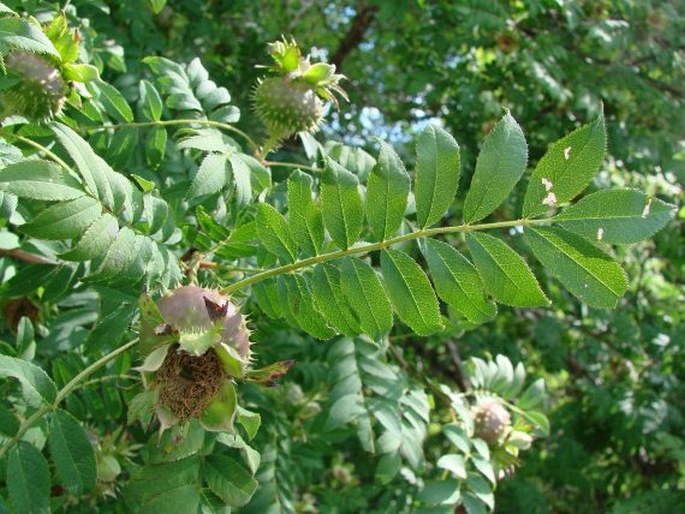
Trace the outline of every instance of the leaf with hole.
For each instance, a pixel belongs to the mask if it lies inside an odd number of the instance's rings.
[[[596,120],[575,130],[551,145],[545,154],[538,163],[531,177],[524,201],[523,217],[534,217],[543,214],[553,207],[572,200],[586,188],[603,162],[606,151],[606,131],[602,114]]]
[[[563,228],[589,239],[614,244],[628,244],[640,241],[650,237],[663,228],[673,217],[677,207],[654,197],[649,197],[641,191],[630,189],[616,189],[599,191],[588,195],[564,210],[554,218]]]

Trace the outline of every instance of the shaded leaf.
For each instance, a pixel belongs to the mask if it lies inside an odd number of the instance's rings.
[[[600,308],[613,308],[628,288],[625,273],[617,262],[597,247],[581,237],[560,228],[546,227],[525,229],[525,237],[535,256],[555,278],[559,280],[572,294],[590,306]]]
[[[161,97],[155,86],[148,81],[142,79],[139,85],[140,95],[140,103],[142,112],[144,119],[152,121],[159,121],[161,118],[163,106]]]
[[[485,139],[477,160],[475,172],[464,204],[464,220],[467,224],[481,220],[491,213],[505,200],[521,177],[526,167],[528,155],[526,140],[521,128],[508,111]]]
[[[88,260],[104,256],[107,250],[111,245],[115,239],[119,230],[119,226],[115,217],[108,213],[104,213],[100,218],[93,222],[76,244],[68,251],[59,256],[66,260],[81,261]]]
[[[487,292],[495,298],[498,302],[513,306],[528,307],[546,306],[550,303],[540,288],[535,277],[523,259],[501,240],[487,234],[477,233],[469,233],[466,238],[469,249],[472,255],[478,272]]]
[[[312,290],[317,306],[327,321],[341,333],[348,336],[359,334],[358,325],[355,316],[348,303],[341,286],[340,271],[337,266],[330,263],[321,263],[314,268],[312,279]]]
[[[327,159],[326,167],[321,180],[321,191],[323,222],[331,237],[338,247],[346,249],[354,244],[361,233],[363,217],[362,202],[359,190],[359,183],[357,177],[331,159]]]
[[[7,485],[12,502],[17,512],[24,514],[49,514],[51,510],[49,501],[50,495],[50,473],[47,461],[40,452],[32,445],[24,441],[18,441],[15,447],[10,450],[7,462]]]
[[[428,125],[420,135],[416,146],[417,158],[415,181],[415,189],[417,220],[420,227],[424,228],[432,225],[442,218],[453,202],[457,190],[460,171],[460,159],[459,146],[450,134],[435,125]]]
[[[423,251],[429,266],[435,288],[439,297],[473,323],[483,323],[494,318],[497,311],[495,304],[487,300],[481,280],[475,267],[459,252],[448,244],[428,237],[423,246]]]
[[[8,356],[0,355],[0,377],[11,377],[17,379],[21,383],[23,392],[27,402],[34,406],[38,406],[44,403],[51,404],[55,399],[57,391],[54,383],[43,369],[27,361]]]
[[[318,310],[314,302],[314,298],[308,283],[301,275],[282,275],[278,279],[279,283],[280,301],[284,303],[284,313],[286,318],[294,325],[298,326],[316,338],[324,340],[336,335],[336,331],[332,330],[324,318]]]
[[[49,441],[51,454],[57,470],[57,474],[63,486],[73,494],[79,495],[88,492],[96,486],[96,467],[94,451],[89,439],[79,421],[66,411],[59,409],[52,416],[50,428]]]
[[[391,305],[381,282],[375,271],[367,263],[355,258],[345,258],[341,267],[341,287],[350,305],[358,318],[362,331],[375,339],[379,338],[390,330],[393,322]]]
[[[438,331],[443,328],[437,299],[428,279],[422,269],[411,257],[400,251],[389,249],[381,252],[381,266],[386,288],[394,308],[400,319],[419,335],[427,335]]]
[[[368,179],[365,203],[366,216],[371,230],[379,241],[393,237],[397,232],[402,222],[406,208],[408,195],[410,191],[411,181],[402,162],[391,146],[381,141],[379,157],[376,165],[371,172]]]
[[[290,226],[293,238],[306,256],[318,255],[323,247],[325,238],[321,208],[312,200],[313,178],[300,170],[295,170],[288,179],[288,222]]]
[[[249,471],[241,463],[226,455],[210,455],[205,461],[203,468],[203,474],[211,491],[218,496],[227,504],[233,507],[238,507],[244,505],[250,500],[256,489],[258,484]]]

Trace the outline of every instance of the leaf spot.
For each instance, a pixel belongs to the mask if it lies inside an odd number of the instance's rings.
[[[600,241],[603,239],[604,235],[604,229],[601,227],[599,227],[597,231],[597,240]]]
[[[571,147],[569,146],[564,149],[564,156],[565,160],[569,160],[570,158],[571,151]]]
[[[553,183],[548,179],[546,177],[542,177],[541,181],[545,188],[545,190],[549,192],[552,188],[553,187]]]
[[[542,201],[542,204],[550,207],[554,207],[555,206],[557,202],[557,198],[555,194],[555,193],[550,191],[547,195]]]
[[[643,210],[642,215],[643,218],[646,218],[650,213],[651,206],[652,202],[652,198],[649,198],[649,199]]]

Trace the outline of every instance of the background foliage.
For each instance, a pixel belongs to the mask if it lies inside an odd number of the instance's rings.
[[[345,72],[350,101],[331,114],[318,139],[344,141],[326,145],[328,156],[370,185],[374,157],[392,159],[372,136],[390,141],[409,170],[414,168],[416,140],[429,121],[439,121],[461,146],[462,176],[452,212],[479,214],[464,201],[482,141],[508,109],[524,130],[531,168],[551,144],[575,126],[597,118],[603,103],[609,151],[591,188],[634,187],[672,203],[681,204],[685,167],[683,101],[685,8],[678,2],[611,1],[603,2],[329,2],[158,2],[138,0],[129,2],[75,1],[66,6],[67,20],[82,33],[81,59],[97,66],[106,82],[87,85],[94,98],[81,112],[68,111],[101,159],[85,150],[83,168],[101,170],[93,185],[132,234],[120,246],[139,248],[139,261],[97,268],[84,264],[96,249],[81,248],[67,266],[54,266],[52,259],[67,247],[40,240],[49,212],[39,205],[25,215],[44,216],[20,237],[13,231],[2,231],[3,354],[38,363],[60,388],[96,359],[132,338],[139,291],[120,270],[168,285],[193,266],[190,253],[177,269],[167,249],[213,251],[225,263],[248,257],[264,269],[317,241],[268,242],[237,210],[265,190],[279,211],[298,187],[306,187],[307,174],[258,163],[240,134],[160,125],[152,122],[181,119],[194,110],[219,123],[231,123],[260,141],[262,128],[249,111],[251,92],[270,41],[291,33],[306,51],[312,48]],[[465,481],[465,508],[474,513],[492,501],[486,465],[498,459],[449,428],[449,409],[460,412],[458,393],[483,387],[482,362],[523,363],[529,377],[544,378],[550,398],[545,407],[551,426],[549,437],[536,440],[513,475],[499,482],[494,492],[498,512],[672,512],[685,501],[684,330],[682,307],[684,263],[682,212],[650,241],[615,248],[630,280],[616,310],[599,310],[580,302],[531,263],[554,307],[537,309],[501,308],[489,324],[455,323],[445,332],[425,337],[410,321],[393,329],[386,345],[375,346],[362,336],[324,345],[293,329],[298,321],[252,316],[260,365],[291,358],[298,362],[274,390],[246,383],[241,404],[261,414],[261,428],[255,435],[246,413],[241,436],[209,438],[192,425],[183,445],[157,457],[157,439],[137,423],[125,425],[139,381],[131,369],[136,354],[125,353],[64,401],[63,408],[37,424],[4,463],[4,475],[21,473],[21,463],[32,463],[26,491],[8,491],[13,500],[50,487],[52,508],[116,510],[118,496],[156,508],[149,484],[169,475],[168,460],[177,479],[161,497],[195,477],[196,459],[203,459],[204,509],[228,500],[241,505],[254,492],[245,512],[398,512],[451,496],[449,475]],[[81,143],[68,129],[27,128],[20,135],[47,145],[56,136],[63,144],[58,156],[82,168],[69,146]],[[317,166],[312,139],[291,139],[270,160]],[[246,308],[281,318],[273,287],[255,287]],[[521,186],[489,218],[493,222],[513,220],[525,202]],[[205,285],[225,285],[242,277],[240,269],[196,269]],[[46,22],[63,6],[48,2],[5,2]],[[71,462],[58,456],[84,453],[73,447],[89,442],[95,446],[94,461]],[[18,421],[7,405],[2,409],[3,434],[12,434]],[[53,403],[57,391],[40,375],[36,394]],[[237,489],[223,487],[222,471],[244,478]],[[424,460],[445,471],[423,479],[419,471]],[[107,169],[125,171],[140,187],[120,183]],[[18,160],[16,147],[3,144],[4,165]],[[46,446],[57,469],[48,469],[35,447]],[[222,191],[230,201],[211,205],[203,196]],[[344,230],[332,238],[343,247],[357,239]],[[87,439],[69,439],[75,424],[86,427]],[[7,399],[19,397],[14,381],[2,385]],[[232,170],[223,181],[209,183],[217,168]],[[280,223],[265,203],[257,216]],[[279,287],[299,291],[303,284],[286,280]],[[24,262],[19,251],[43,257],[36,262]],[[237,149],[229,163],[221,152],[227,146]],[[100,130],[109,124],[130,124],[121,130]],[[379,458],[360,458],[373,445]],[[510,239],[513,249],[524,250],[520,237]],[[442,457],[469,455],[468,463]],[[319,326],[301,326],[306,333],[318,332]],[[507,398],[490,383],[484,389]],[[254,246],[258,236],[270,253]],[[195,219],[184,217],[190,205]]]

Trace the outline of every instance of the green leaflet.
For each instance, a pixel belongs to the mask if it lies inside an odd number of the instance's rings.
[[[27,402],[31,405],[37,407],[43,404],[51,404],[54,400],[57,394],[56,387],[54,383],[43,369],[27,361],[3,355],[0,355],[0,377],[11,377],[17,379],[21,384],[24,396]]]
[[[142,80],[139,85],[140,97],[140,106],[142,113],[144,119],[152,121],[159,121],[161,118],[163,107],[161,96],[153,84],[146,80]]]
[[[196,456],[191,456],[173,462],[147,465],[135,469],[125,487],[122,495],[125,502],[133,512],[149,513],[164,512],[196,512],[200,501],[200,493],[198,489],[198,483],[200,467],[200,459]]]
[[[520,256],[502,241],[490,235],[475,232],[468,234],[466,240],[477,270],[487,292],[499,302],[510,306],[527,307],[547,306],[550,302],[540,288],[535,277],[521,256]]]
[[[228,505],[234,507],[238,507],[246,504],[250,499],[256,490],[258,483],[253,477],[249,470],[244,467],[241,463],[226,455],[211,455],[206,458],[203,468],[203,474],[211,491],[218,496]]]
[[[377,240],[383,240],[393,237],[397,232],[402,222],[406,207],[411,185],[411,180],[402,162],[391,146],[381,141],[380,151],[377,163],[371,172],[368,179],[365,204],[367,220],[371,229]]]
[[[79,236],[102,215],[102,205],[96,200],[88,196],[82,196],[73,200],[52,205],[40,213],[28,223],[21,226],[21,230],[29,236],[48,240],[71,239]]]
[[[108,115],[120,122],[125,123],[131,123],[134,119],[131,108],[120,91],[113,86],[103,81],[89,83],[99,94],[99,99],[102,103]]]
[[[251,199],[252,190],[251,187],[251,172],[248,166],[238,153],[231,153],[228,160],[232,174],[236,197],[236,201],[239,206],[246,205]]]
[[[279,294],[283,307],[285,317],[290,323],[301,328],[316,338],[324,340],[332,337],[337,334],[328,324],[318,309],[314,302],[314,298],[308,283],[302,275],[282,275],[278,277]]]
[[[497,311],[496,305],[487,300],[481,280],[475,267],[459,252],[450,245],[432,238],[427,238],[422,248],[427,261],[436,291],[440,298],[471,322],[480,324],[493,319]]]
[[[146,161],[153,169],[157,169],[161,163],[165,155],[168,136],[167,130],[163,127],[154,127],[147,132],[145,143],[145,151]]]
[[[25,160],[7,166],[0,171],[0,190],[9,192],[21,198],[50,201],[65,201],[74,199],[85,195],[81,185],[77,180],[55,165],[49,162],[41,160]]]
[[[56,467],[57,474],[61,482],[70,493],[78,495],[88,492],[95,487],[97,471],[93,447],[79,421],[66,411],[59,409],[54,414],[51,421],[49,438],[50,452]]]
[[[257,226],[257,234],[264,247],[271,253],[275,255],[285,262],[294,262],[297,256],[295,243],[292,238],[288,225],[285,219],[275,208],[268,204],[260,203],[258,207],[256,220]]]
[[[79,136],[70,128],[65,125],[58,123],[52,123],[51,128],[56,135],[60,143],[65,149],[74,162],[87,188],[102,201],[105,206],[112,208],[114,204],[111,187],[108,179],[106,170],[111,169],[108,164],[98,156],[97,156],[88,143]]]
[[[323,248],[325,237],[321,209],[312,199],[313,178],[300,170],[295,170],[288,179],[288,220],[293,238],[302,251],[305,257],[318,255]]]
[[[280,300],[276,281],[273,277],[268,279],[254,284],[252,288],[253,297],[267,316],[273,319],[278,319],[283,317],[283,307]]]
[[[361,260],[354,258],[344,258],[341,268],[341,287],[349,303],[356,314],[363,332],[377,340],[391,329],[393,321],[391,305],[381,282],[373,268]]]
[[[137,127],[125,127],[115,132],[110,141],[107,151],[106,157],[108,162],[116,169],[124,169],[135,152],[139,138],[139,131]]]
[[[321,192],[323,223],[336,245],[345,250],[356,243],[362,229],[363,213],[361,196],[359,190],[359,183],[357,177],[329,158],[326,162],[326,168],[321,179]]]
[[[200,165],[186,196],[191,199],[206,195],[214,194],[220,191],[226,185],[227,173],[227,163],[225,155],[217,153],[208,153],[205,157]]]
[[[23,19],[11,17],[0,19],[0,54],[4,56],[11,49],[18,49],[40,54],[49,54],[55,57],[59,58],[60,56],[53,44],[43,31],[39,27]],[[8,12],[8,10],[3,10],[3,12]]]
[[[374,437],[372,429],[372,422],[363,392],[363,386],[358,360],[360,356],[354,339],[342,338],[335,342],[329,350],[327,359],[331,366],[331,391],[329,400],[331,405],[325,427],[329,430],[335,429],[352,421],[356,420],[363,429],[360,435],[360,442],[367,451],[374,451]],[[363,433],[367,437],[361,437]]]
[[[432,225],[442,218],[452,203],[456,194],[460,172],[460,159],[459,146],[449,133],[434,125],[428,125],[420,135],[416,146],[417,156],[415,179],[415,198],[418,224],[422,228]]]
[[[321,263],[314,268],[312,279],[312,290],[318,308],[330,324],[337,329],[337,331],[347,336],[355,335],[359,333],[358,323],[352,310],[348,304],[341,287],[340,270],[334,264],[328,263]]]
[[[175,145],[180,149],[195,149],[207,152],[213,152],[222,154],[227,151],[236,149],[233,141],[218,130],[210,128],[208,129],[199,129],[191,132],[189,136],[182,139]]]
[[[9,453],[7,464],[7,485],[14,508],[23,514],[47,514],[51,513],[50,504],[50,473],[48,463],[39,450],[29,443],[24,441],[18,441],[17,445]]]
[[[147,234],[154,234],[163,228],[168,216],[169,210],[169,206],[164,200],[151,194],[146,194],[143,198],[145,217],[148,224]]]
[[[604,308],[613,308],[628,288],[625,274],[621,267],[599,248],[581,237],[560,228],[548,227],[540,227],[533,229],[526,229],[525,237],[535,256],[570,292],[591,307]]]
[[[381,253],[381,266],[386,288],[394,308],[400,319],[419,335],[427,335],[439,331],[443,328],[438,302],[434,292],[426,275],[417,263],[410,257],[404,253],[396,250],[388,249]]]
[[[102,257],[115,239],[119,231],[119,226],[115,217],[108,213],[104,213],[87,229],[77,243],[68,251],[59,256],[65,260],[82,261]]]
[[[664,202],[655,197],[649,197],[641,191],[631,189],[602,190],[591,194],[567,208],[554,218],[565,229],[590,239],[616,244],[627,244],[636,242],[650,237],[663,228],[675,214],[676,206]]]
[[[551,145],[534,170],[524,200],[523,217],[532,217],[544,214],[548,209],[571,200],[585,189],[599,169],[606,152],[606,131],[602,114],[596,120],[575,130]]]
[[[122,227],[111,245],[108,249],[100,266],[90,278],[99,282],[114,281],[136,281],[143,279],[145,271],[145,266],[150,256],[149,248],[145,243],[146,238],[137,235],[127,227]]]
[[[465,199],[464,210],[464,223],[471,223],[481,220],[490,214],[505,200],[521,177],[526,167],[528,156],[527,144],[522,129],[508,111],[485,139],[477,160],[475,172],[468,192]]]

